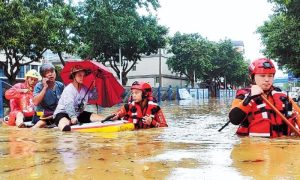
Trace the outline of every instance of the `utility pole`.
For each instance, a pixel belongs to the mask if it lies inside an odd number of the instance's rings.
[[[226,99],[227,97],[227,88],[226,75],[224,78],[225,89]]]
[[[161,56],[162,56],[161,52],[161,48],[159,48],[159,86],[162,87],[162,78],[161,75],[162,77],[161,68]]]
[[[194,84],[193,88],[197,87],[195,86],[196,84],[196,79],[195,70],[194,71]]]
[[[120,69],[120,83],[122,86],[122,61],[121,48],[119,48],[119,55]]]

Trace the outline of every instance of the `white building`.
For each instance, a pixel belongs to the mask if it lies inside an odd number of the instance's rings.
[[[242,54],[246,53],[245,52],[244,44],[243,41],[231,41],[235,50],[238,52],[240,52]]]
[[[173,87],[179,86],[180,87],[184,86],[187,82],[187,78],[183,77],[185,76],[180,77],[180,75],[176,73],[172,73],[168,68],[167,64],[166,63],[167,59],[171,55],[166,53],[166,50],[162,50],[161,53],[155,54],[148,56],[142,56],[141,61],[138,61],[134,68],[128,73],[127,77],[128,79],[127,86],[130,86],[133,82],[138,80],[145,81],[150,83],[152,87],[158,87],[159,85],[160,73],[161,71],[161,79],[162,87],[169,87],[170,85]],[[161,67],[159,64],[161,59]]]

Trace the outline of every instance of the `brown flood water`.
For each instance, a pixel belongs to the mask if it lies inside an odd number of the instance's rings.
[[[64,133],[54,129],[21,129],[0,127],[0,179],[106,179],[135,179],[139,180],[148,179],[217,179],[221,178],[242,179],[300,179],[300,159],[297,158],[300,151],[300,138],[278,139],[250,138],[240,138],[235,135],[236,126],[230,125],[221,132],[217,131],[227,120],[227,115],[232,99],[219,99],[194,101],[164,102],[161,105],[170,127],[164,128],[113,133],[80,133],[74,132]],[[102,114],[107,115],[118,107],[107,109],[102,109]]]

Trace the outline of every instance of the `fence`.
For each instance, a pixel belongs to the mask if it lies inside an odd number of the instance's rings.
[[[166,88],[159,88],[161,87],[155,88],[153,88],[153,95],[157,100],[158,102],[167,100],[168,101],[172,100],[189,99],[206,99],[210,97],[208,89],[194,89],[178,88],[180,87],[173,88],[170,86]],[[125,100],[126,102],[126,99]]]
[[[8,109],[9,103],[9,101],[5,99],[4,95],[5,91],[11,87],[12,85],[11,86],[8,82],[7,84],[7,80],[3,79],[0,78],[0,119],[4,117],[5,114]]]
[[[236,90],[228,89],[220,89],[218,95],[219,98],[222,98],[227,97],[225,98],[230,97],[235,97],[236,93]]]
[[[4,95],[2,83],[2,80],[0,80],[0,95],[1,93],[0,100],[0,118],[4,117],[4,105],[3,104],[4,100],[3,95]]]
[[[164,88],[157,87],[159,88],[153,88],[153,95],[157,100],[158,102],[167,100],[168,101],[172,100],[189,99],[207,99],[211,97],[210,93],[208,89],[196,88],[197,89],[191,88],[178,88],[180,87],[172,88],[171,86]],[[226,89],[221,89],[217,91],[217,97],[220,98],[235,97],[236,90]],[[128,102],[128,98],[130,97],[130,88],[128,87],[127,86],[125,94],[124,92],[123,102]]]

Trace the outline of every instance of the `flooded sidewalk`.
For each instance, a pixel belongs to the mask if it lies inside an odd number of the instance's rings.
[[[212,100],[188,101],[178,101],[163,102],[161,106],[168,122],[169,127],[153,129],[112,133],[95,133],[61,132],[56,129],[20,129],[4,127],[0,127],[0,179],[123,179],[186,179],[217,179],[222,176],[235,179],[300,179],[300,161],[297,157],[300,147],[300,138],[278,139],[250,138],[240,138],[235,135],[236,126],[228,125],[222,132],[217,132],[227,121],[227,115],[232,99],[210,99]],[[104,115],[108,115],[119,107],[101,110]]]

